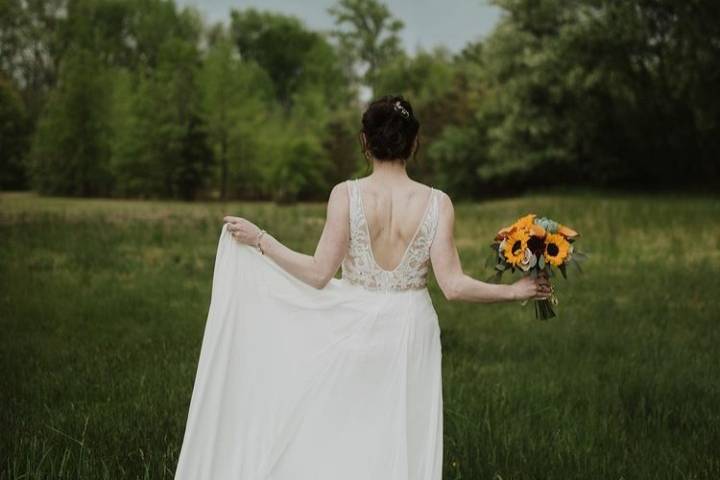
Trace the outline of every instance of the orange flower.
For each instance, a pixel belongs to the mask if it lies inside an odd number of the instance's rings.
[[[542,226],[533,223],[530,228],[530,233],[531,235],[539,238],[543,238],[545,237],[547,232],[546,231]]]
[[[558,233],[562,235],[566,238],[573,238],[579,235],[577,232],[570,228],[561,224],[558,224],[557,234]]]
[[[510,233],[515,230],[515,226],[509,226],[503,228],[498,231],[496,235],[495,240],[501,240],[507,238]]]

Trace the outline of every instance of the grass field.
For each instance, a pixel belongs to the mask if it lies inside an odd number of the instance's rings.
[[[532,210],[564,221],[583,234],[579,246],[591,255],[581,276],[572,271],[570,280],[556,279],[559,317],[546,322],[535,321],[531,306],[446,303],[433,279],[430,288],[442,327],[445,419],[445,480],[582,479],[718,479],[720,471],[720,200],[709,197],[586,194],[534,195],[484,203],[456,205],[456,237],[465,271],[483,280],[492,273],[484,264],[495,229]],[[7,193],[0,196],[0,479],[172,479],[182,437],[210,295],[213,261],[224,214],[246,216],[295,249],[311,253],[323,227],[324,205],[218,204],[61,199]]]

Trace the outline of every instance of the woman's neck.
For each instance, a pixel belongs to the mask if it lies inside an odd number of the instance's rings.
[[[371,175],[369,175],[383,183],[388,183],[392,184],[398,182],[406,180],[409,178],[407,172],[405,163],[402,159],[390,161],[380,161],[373,158],[373,169]]]

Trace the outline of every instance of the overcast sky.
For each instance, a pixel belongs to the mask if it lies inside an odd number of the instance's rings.
[[[402,38],[407,51],[412,54],[419,46],[428,49],[440,44],[447,46],[453,52],[459,51],[467,42],[483,38],[489,33],[499,18],[499,9],[488,4],[487,0],[384,0],[394,16],[406,23],[402,33]],[[242,9],[249,7],[265,10],[271,10],[300,17],[313,30],[327,30],[333,28],[333,21],[327,12],[327,8],[335,4],[335,0],[178,0],[179,5],[191,5],[203,12],[207,22],[228,21],[230,8]]]

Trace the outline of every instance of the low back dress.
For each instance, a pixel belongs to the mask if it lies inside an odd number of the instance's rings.
[[[321,290],[300,281],[255,248],[235,241],[223,224],[214,266],[211,300],[175,480],[441,480],[443,457],[443,415],[440,328],[427,286],[431,246],[437,229],[439,189],[431,188],[424,215],[398,266],[391,271],[380,268],[374,257],[358,179],[348,180],[350,237],[348,252],[342,263],[342,278],[334,278]]]

